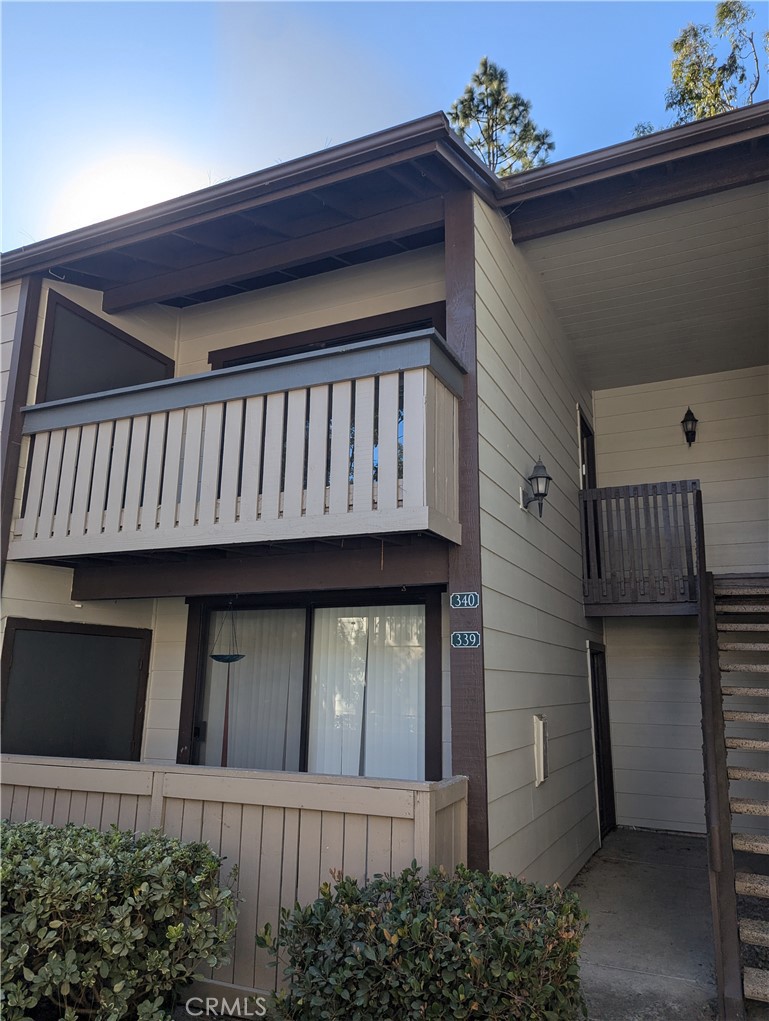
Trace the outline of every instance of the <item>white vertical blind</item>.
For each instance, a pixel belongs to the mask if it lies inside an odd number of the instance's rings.
[[[325,608],[314,611],[308,767],[310,772],[408,779],[424,779],[424,675],[425,613],[422,605]]]
[[[300,765],[301,711],[302,703],[306,614],[304,609],[236,610],[235,623],[239,650],[245,658],[230,665],[207,660],[202,719],[206,725],[205,741],[201,741],[199,759],[201,764],[219,766],[222,762],[228,668],[230,676],[226,765],[230,767],[275,770],[298,770]],[[225,611],[219,611],[211,617],[209,646],[221,628],[221,642],[229,641],[229,620],[221,627]]]

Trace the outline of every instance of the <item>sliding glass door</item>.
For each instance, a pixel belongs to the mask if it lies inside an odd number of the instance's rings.
[[[215,662],[208,656],[198,723],[198,762],[206,765],[273,770],[307,770],[314,773],[420,780],[425,777],[425,605],[395,605],[236,610],[234,616],[238,648],[244,658],[232,663]],[[221,632],[225,610],[211,613],[208,648],[210,653],[215,636]]]

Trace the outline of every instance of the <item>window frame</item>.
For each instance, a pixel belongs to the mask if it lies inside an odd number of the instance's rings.
[[[53,336],[57,307],[63,308],[109,334],[117,340],[129,346],[159,363],[163,370],[165,379],[173,378],[175,370],[175,361],[110,322],[73,301],[51,287],[47,294],[35,403],[46,403],[51,359],[53,350]]]
[[[196,764],[196,730],[202,706],[208,638],[211,614],[218,610],[235,609],[306,609],[301,731],[300,773],[307,773],[311,684],[311,662],[313,610],[321,607],[420,605],[425,606],[425,753],[424,772],[426,781],[442,780],[442,619],[441,596],[444,587],[420,587],[409,589],[342,590],[316,593],[261,594],[187,599],[189,609],[177,758],[179,764]]]
[[[8,617],[6,624],[0,660],[2,671],[2,683],[0,691],[0,710],[4,714],[10,679],[16,633],[20,631],[31,631],[138,639],[142,642],[130,752],[131,758],[122,761],[140,761],[146,709],[151,647],[153,632],[149,629],[145,629],[62,621],[43,620],[15,617]]]

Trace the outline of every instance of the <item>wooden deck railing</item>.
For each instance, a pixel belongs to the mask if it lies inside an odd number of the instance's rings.
[[[184,841],[207,841],[215,852],[225,857],[225,874],[238,864],[239,919],[231,964],[207,975],[207,984],[220,994],[229,990],[262,990],[273,988],[277,977],[266,952],[256,949],[255,934],[266,922],[276,927],[280,909],[313,900],[333,868],[364,881],[376,874],[401,871],[415,859],[422,865],[442,864],[449,868],[467,859],[467,779],[458,777],[439,782],[415,782],[121,762],[5,756],[2,763],[2,816],[13,821],[36,820],[56,825],[83,824],[106,830],[113,824],[135,832],[157,828]]]
[[[581,495],[583,591],[586,613],[697,613],[697,544],[696,497],[700,482],[689,480],[583,490]]]
[[[429,530],[459,543],[457,417],[463,374],[431,329],[383,339],[27,408],[23,432],[33,440],[23,513],[12,534],[9,557],[16,560],[347,535]]]

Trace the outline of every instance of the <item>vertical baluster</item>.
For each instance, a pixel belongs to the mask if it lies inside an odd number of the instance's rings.
[[[150,415],[149,434],[144,479],[141,518],[141,528],[143,532],[154,532],[157,524],[157,520],[163,464],[163,457],[167,419],[167,412],[160,412]]]
[[[28,469],[29,475],[29,483],[27,491],[22,530],[22,539],[27,540],[35,538],[37,534],[39,513],[47,461],[50,432],[40,432],[33,437],[31,463]]]
[[[286,394],[282,392],[268,395],[266,402],[265,439],[264,450],[261,519],[265,521],[273,521],[278,519],[280,515],[281,477],[286,438],[284,432],[284,415]]]
[[[692,520],[694,504],[694,493],[698,484],[691,482],[686,482],[682,497],[682,516],[686,565],[686,587],[685,596],[688,601],[695,600],[697,591],[694,573],[694,563],[692,541]]]
[[[104,533],[113,536],[119,534],[128,463],[128,453],[131,428],[131,421],[128,417],[116,421],[114,431],[112,461],[106,504],[106,511],[104,521]]]
[[[181,484],[178,518],[178,528],[183,529],[193,528],[196,522],[201,464],[201,447],[203,432],[203,416],[204,410],[201,405],[187,409],[185,417]]]
[[[45,474],[37,530],[37,539],[48,539],[52,536],[54,511],[58,492],[60,473],[64,444],[64,429],[59,429],[51,431],[48,447]]]
[[[220,524],[235,524],[237,512],[238,489],[242,451],[243,419],[243,400],[229,400],[225,406],[224,438],[221,459],[221,477],[218,520]]]
[[[677,600],[683,597],[685,593],[683,559],[681,545],[681,533],[682,527],[679,520],[679,515],[682,508],[682,492],[678,482],[669,483],[670,490],[671,538],[671,567],[673,575],[673,586],[670,593],[671,599]]]
[[[633,525],[632,504],[633,494],[637,492],[636,487],[623,487],[623,496],[625,519],[626,541],[628,551],[630,594],[630,601],[634,603],[638,601],[638,578],[640,557],[639,552],[639,537],[635,534]]]
[[[355,513],[365,513],[373,510],[373,457],[374,435],[374,377],[365,377],[356,380],[355,389],[354,465],[353,472],[353,509]]]
[[[258,502],[264,443],[263,429],[264,413],[264,397],[258,396],[246,400],[244,432],[240,511],[239,518],[241,522],[256,522],[258,515]]]
[[[329,509],[331,514],[347,514],[349,505],[350,451],[350,437],[352,386],[349,381],[334,383],[332,393],[331,459],[330,480]]]
[[[621,568],[615,538],[613,501],[616,487],[610,487],[605,490],[606,495],[603,501],[606,515],[606,555],[605,572],[608,578],[611,592],[611,602],[620,602],[620,592],[618,572]]]
[[[159,530],[163,537],[170,536],[176,527],[179,495],[179,485],[185,413],[183,409],[176,409],[168,413],[167,431],[163,463],[159,521]]]
[[[638,583],[639,599],[645,602],[647,580],[646,576],[648,557],[647,543],[645,533],[643,529],[641,508],[643,499],[642,492],[645,487],[633,486],[635,497],[634,501],[635,517],[635,526],[636,546],[638,558]]]
[[[220,459],[224,403],[219,402],[204,406],[204,417],[200,489],[198,511],[198,523],[203,529],[215,525],[220,471]]]
[[[283,496],[283,517],[295,520],[301,518],[304,475],[306,437],[307,429],[307,389],[291,390],[288,395],[288,406],[285,451],[285,462]]]
[[[139,516],[149,429],[149,421],[148,416],[138,416],[132,420],[125,499],[122,532],[130,534],[135,533],[139,526]],[[81,455],[86,439],[84,428],[81,443]]]
[[[76,475],[77,458],[80,438],[80,428],[76,426],[66,430],[59,485],[53,525],[53,533],[55,538],[59,539],[67,537],[69,529],[69,520]]]
[[[398,373],[389,373],[381,376],[379,380],[378,435],[377,508],[381,511],[391,511],[397,509],[398,495],[398,433],[399,379]]]
[[[328,456],[328,414],[329,386],[324,384],[310,388],[310,399],[306,495],[305,512],[307,517],[321,517],[325,511],[326,476]]]
[[[426,456],[424,428],[425,424],[425,381],[426,369],[414,369],[404,372],[404,392],[403,405],[404,409],[403,432],[403,507],[424,507],[426,498],[425,487],[425,460]]]
[[[670,508],[671,492],[669,483],[663,483],[658,487],[659,497],[661,501],[663,539],[661,546],[663,567],[663,593],[673,599],[674,591],[674,579],[672,537],[670,514]]]
[[[106,508],[107,488],[111,462],[114,421],[100,422],[97,433],[96,450],[93,465],[93,474],[91,482],[91,491],[88,508],[86,530],[87,536],[100,536],[103,528],[104,514]]]

